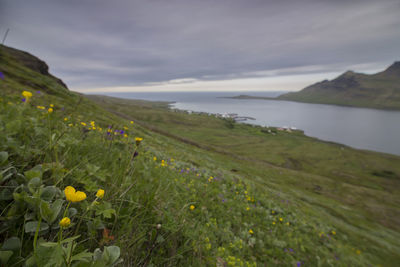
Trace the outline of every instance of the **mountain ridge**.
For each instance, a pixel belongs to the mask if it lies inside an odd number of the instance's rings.
[[[300,91],[287,93],[277,97],[276,99],[310,103],[331,104],[350,106],[364,107],[384,109],[400,109],[400,61],[396,61],[383,71],[373,74],[368,74],[358,73],[350,70],[345,72],[333,80],[324,80],[306,87]]]

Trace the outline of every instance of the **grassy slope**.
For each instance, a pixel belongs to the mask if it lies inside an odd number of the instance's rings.
[[[306,265],[328,264],[348,266],[374,264],[395,265],[399,260],[399,174],[399,157],[375,153],[358,151],[336,145],[320,142],[297,133],[279,133],[275,136],[263,133],[260,128],[237,124],[233,128],[225,121],[207,116],[168,112],[162,103],[153,104],[141,101],[124,101],[108,98],[95,99],[98,105],[76,94],[57,87],[54,81],[21,66],[13,58],[1,54],[0,71],[6,73],[6,79],[0,82],[2,95],[2,150],[7,149],[21,171],[36,163],[52,163],[52,157],[45,151],[39,157],[23,154],[5,142],[9,136],[20,142],[18,133],[30,129],[28,124],[14,133],[9,129],[11,120],[39,119],[35,129],[46,126],[40,124],[41,113],[33,107],[38,104],[55,103],[54,120],[66,143],[73,139],[75,146],[61,148],[58,154],[66,169],[80,168],[80,160],[87,158],[88,163],[100,166],[99,177],[106,176],[105,180],[94,180],[83,182],[79,175],[66,177],[66,183],[80,183],[88,191],[99,184],[118,197],[131,183],[135,184],[125,200],[109,197],[110,203],[122,206],[116,223],[106,221],[116,237],[115,243],[120,246],[126,263],[137,264],[149,263],[177,265],[234,264],[241,266],[240,260],[270,265],[295,265],[299,260]],[[129,126],[127,119],[134,119],[137,124],[128,132],[145,138],[132,177],[126,177],[119,166],[127,163],[130,145],[124,141],[111,143],[109,147],[104,147],[102,135],[90,134],[83,139],[79,126],[67,131],[61,119],[66,116],[75,122],[94,120],[105,128],[108,124]],[[39,89],[51,94],[35,94],[32,100],[32,109],[26,109],[20,104],[7,104],[8,99],[13,103],[20,102],[19,94],[24,88],[33,92]],[[163,230],[155,249],[149,250],[153,226],[162,222]],[[46,143],[32,133],[30,141],[24,144],[34,151],[41,150]],[[176,159],[165,167],[161,167],[159,159]],[[192,213],[187,207],[192,203],[197,207]],[[289,226],[279,222],[278,217],[290,222]],[[218,177],[216,181],[207,181],[210,175]],[[254,236],[248,233],[249,228],[255,231]],[[334,228],[336,235],[327,235]],[[29,255],[29,244],[24,248]],[[362,254],[355,253],[358,248]]]
[[[398,70],[399,63],[396,63],[389,68],[396,68],[395,73],[392,73],[391,70],[372,75],[368,75],[351,72],[347,72],[332,81],[325,81],[311,85],[298,92],[292,92],[279,96],[277,99],[312,103],[331,104],[349,106],[363,107],[385,109],[400,109],[400,104],[399,69]]]
[[[230,169],[249,179],[268,187],[276,189],[304,202],[307,209],[311,207],[318,209],[317,216],[331,214],[330,220],[343,223],[346,228],[358,231],[363,228],[370,238],[382,230],[386,232],[388,238],[393,233],[399,231],[399,176],[400,170],[399,157],[391,155],[352,149],[338,144],[323,142],[316,139],[307,137],[298,132],[290,133],[279,132],[275,136],[261,132],[262,128],[237,123],[234,128],[230,129],[225,121],[204,115],[189,115],[182,112],[171,112],[162,107],[141,101],[126,100],[122,104],[118,99],[107,97],[87,96],[105,107],[109,107],[112,112],[132,118],[145,127],[164,134],[214,153],[219,160],[220,165],[225,169]]]

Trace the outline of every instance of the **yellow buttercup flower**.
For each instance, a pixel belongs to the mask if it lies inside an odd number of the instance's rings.
[[[249,232],[249,234],[254,234],[253,230],[251,229],[247,232]]]
[[[105,191],[103,189],[99,189],[96,194],[96,198],[97,197],[101,199],[104,197]]]
[[[67,186],[64,191],[65,195],[67,200],[71,202],[79,202],[84,200],[85,198],[86,200],[86,195],[85,193],[80,191],[76,191],[74,187],[70,186]]]
[[[136,137],[135,139],[137,147],[139,144],[140,144],[143,139],[144,138]]]
[[[87,126],[88,125],[84,122],[79,123],[83,126]]]
[[[130,121],[131,124],[134,124],[134,121]]]
[[[50,104],[50,107],[53,108],[54,106],[54,104]]]
[[[71,221],[70,218],[66,217],[64,217],[64,218],[60,220],[59,225],[64,228],[66,228],[70,225]]]
[[[195,208],[194,204],[193,206],[192,204],[190,207],[190,210],[194,210]]]
[[[155,157],[153,157],[153,160],[156,161],[158,159]]]
[[[48,111],[48,113],[52,113],[53,112],[53,108],[49,108]]]
[[[38,109],[40,109],[44,110],[46,108],[43,106],[37,106]]]
[[[22,92],[23,98],[24,96],[27,100],[32,97],[32,93],[28,91],[24,91]]]

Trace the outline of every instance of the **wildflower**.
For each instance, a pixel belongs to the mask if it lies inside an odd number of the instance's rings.
[[[282,222],[283,222],[283,218],[279,218],[279,221]]]
[[[248,232],[250,233],[248,234],[252,234],[250,235],[254,234],[253,230],[251,228]]]
[[[161,224],[157,224],[156,227],[158,230],[161,229],[162,225]]]
[[[110,235],[110,230],[106,228],[104,228],[103,231],[103,237],[105,240],[107,242],[111,240],[114,240],[115,237],[112,235]]]
[[[144,138],[136,137],[135,139],[137,147],[138,146],[139,146],[141,142],[143,139]]]
[[[331,231],[332,235],[336,235],[336,232],[333,230]]]
[[[71,123],[67,125],[70,127],[72,127],[74,125]]]
[[[194,204],[193,206],[192,204],[190,207],[190,210],[194,210],[195,208]]]
[[[37,106],[38,109],[40,109],[44,110],[46,108],[43,106]]]
[[[301,262],[299,262],[301,261],[297,262],[297,267],[300,267],[301,266]]]
[[[250,207],[247,207],[246,210],[249,211],[250,209]]]
[[[270,212],[273,214],[275,214],[275,211],[273,210]]]
[[[84,126],[88,125],[84,122],[79,123],[83,126]]]
[[[90,121],[90,124],[93,128],[95,126],[95,122],[94,121]]]
[[[65,116],[64,121],[68,121],[68,118],[66,117]]]
[[[124,138],[127,138],[129,136],[126,134],[124,134]]]
[[[275,225],[276,223],[277,222],[273,221],[272,224]]]
[[[71,202],[79,202],[84,200],[85,198],[86,200],[86,195],[85,193],[80,191],[76,191],[74,187],[70,186],[67,186],[64,191],[65,195],[67,200]]]
[[[48,111],[48,113],[52,113],[53,112],[53,108],[49,108]]]
[[[25,103],[26,101],[25,97],[24,99],[23,97],[21,101]]]
[[[105,191],[103,189],[99,189],[96,194],[96,197],[102,199],[104,196]]]
[[[0,79],[4,80],[4,76],[5,77],[3,73],[1,71],[0,74]]]
[[[50,107],[53,108],[54,106],[54,104],[50,104]]]
[[[25,99],[28,100],[32,97],[32,93],[28,91],[23,91],[22,94]]]
[[[291,223],[287,222],[286,225],[289,226],[290,224]]]
[[[153,161],[156,161],[158,159],[155,157],[153,157]]]
[[[130,121],[131,124],[134,124],[134,121]]]
[[[70,225],[71,221],[70,218],[66,217],[64,217],[64,218],[60,220],[59,225],[64,228],[66,228]]]
[[[124,127],[123,126],[124,130],[128,130],[129,128],[125,126]]]

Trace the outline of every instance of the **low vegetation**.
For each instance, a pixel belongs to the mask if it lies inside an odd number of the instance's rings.
[[[261,128],[227,122],[210,116],[167,111],[164,104],[99,98],[92,100],[64,89],[58,90],[60,83],[21,64],[3,49],[1,53],[0,70],[5,76],[0,82],[2,94],[0,104],[0,203],[1,209],[0,262],[6,266],[248,266],[395,266],[399,262],[398,195],[399,176],[398,157],[360,151],[315,140],[296,132],[265,131]]]

